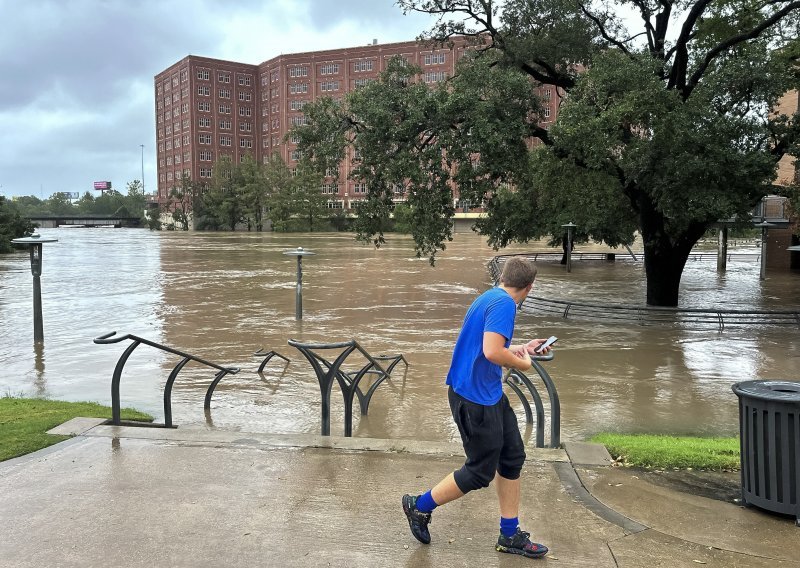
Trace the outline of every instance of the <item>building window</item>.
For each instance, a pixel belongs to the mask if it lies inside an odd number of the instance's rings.
[[[229,104],[220,104],[219,107],[219,113],[222,114],[231,114],[231,105]]]
[[[209,117],[201,117],[199,118],[199,122],[198,124],[199,128],[210,128],[211,126],[211,118]]]
[[[292,134],[290,138],[290,142],[293,144],[298,144],[300,141],[300,137],[296,134]]]
[[[175,154],[174,159],[174,161],[176,165],[181,163],[181,155],[179,154]]]
[[[289,85],[289,94],[302,94],[308,92],[308,83],[294,83]]]
[[[184,114],[185,114],[189,112],[189,103],[183,103],[181,107],[181,113]]]
[[[187,134],[183,136],[183,145],[188,147],[190,139],[190,135],[188,134]]]
[[[183,156],[183,162],[190,162],[191,160],[191,153],[189,152],[185,152]]]
[[[354,193],[359,194],[363,194],[367,193],[367,184],[363,182],[356,182],[354,186]]]
[[[202,133],[200,134],[199,135],[199,143],[202,144],[211,144],[211,135],[206,133]]]
[[[240,132],[251,132],[252,130],[252,124],[249,122],[240,122],[239,124],[239,128]]]
[[[271,127],[274,131],[274,129],[278,129],[280,125],[280,122],[278,118],[276,118],[271,121]]]
[[[167,150],[171,150],[172,148],[172,140],[170,139],[168,139],[165,144],[167,145],[165,146]]]
[[[202,102],[198,102],[198,110],[204,112],[210,112],[211,110],[211,103],[207,101],[200,101]]]
[[[291,117],[291,125],[294,126],[301,126],[306,125],[308,124],[308,120],[306,116],[304,115],[297,115]]]
[[[340,65],[332,63],[330,64],[325,64],[320,66],[320,74],[324,75],[337,74],[339,73]]]
[[[171,172],[167,172],[167,181],[172,181],[173,179],[173,172],[169,171]]]
[[[289,73],[289,77],[308,77],[308,66],[293,66],[288,69]],[[272,81],[277,81],[277,71],[272,73],[274,77]]]
[[[251,86],[251,76],[249,75],[239,75],[238,78],[238,82],[239,86]]]
[[[241,148],[252,148],[252,139],[247,138],[244,138],[240,139],[240,144],[239,144]]]
[[[277,70],[270,72],[270,81],[273,82],[277,82],[279,79],[279,71]]]
[[[277,136],[273,136],[272,139],[272,146],[275,147],[279,146],[280,144],[280,138]]]
[[[181,89],[181,97],[184,98],[188,97],[189,93],[189,91],[188,87],[185,87]]]
[[[232,127],[232,121],[229,119],[220,119],[219,122],[219,128],[221,129],[230,130]]]
[[[339,81],[329,81],[320,83],[320,88],[322,92],[338,91],[340,85]]]
[[[252,115],[252,111],[251,107],[239,107],[238,112],[239,116],[242,117],[249,117]]]
[[[338,184],[334,183],[328,184],[322,184],[321,189],[321,193],[326,194],[338,194],[339,191]]]
[[[183,129],[188,129],[189,127],[189,120],[187,119],[185,120],[183,120]]]
[[[343,202],[339,200],[333,200],[327,202],[327,208],[332,209],[343,209]]]
[[[201,80],[209,80],[210,78],[210,74],[209,70],[198,70],[197,74],[197,78]]]
[[[423,64],[426,65],[443,64],[446,60],[446,55],[443,51],[439,53],[425,54],[423,57]]]
[[[231,136],[221,135],[219,138],[219,145],[222,146],[231,146],[232,144],[232,138]]]
[[[273,88],[272,90],[271,88],[270,94],[271,98],[275,98],[279,96],[279,89],[275,88]]]
[[[223,83],[230,83],[230,73],[224,73],[220,72],[219,74],[218,72],[218,82]]]
[[[173,124],[173,127],[175,132],[179,132],[181,129],[180,123],[181,122],[177,121]]]
[[[199,176],[202,178],[211,178],[212,176],[212,169],[210,166],[209,168],[201,167],[199,170]]]
[[[205,96],[210,96],[210,87],[206,85],[199,85],[198,88],[198,95]]]
[[[181,138],[179,137],[175,137],[174,140],[174,146],[175,148],[179,148],[181,145]]]
[[[219,89],[218,94],[219,98],[229,99],[230,97],[230,89]]]
[[[176,106],[173,110],[172,114],[174,118],[175,117],[178,117],[180,113],[180,109]]]
[[[173,164],[173,160],[172,156],[168,156],[166,159],[166,165],[168,166],[172,166]]]
[[[551,114],[551,109],[548,107],[544,107],[543,112],[545,118],[549,118]]]
[[[447,80],[447,73],[442,71],[436,72],[428,72],[424,73],[424,83],[434,83]]]
[[[290,100],[290,110],[296,111],[301,109],[309,102],[304,100]],[[273,112],[277,112],[278,108],[277,103],[274,107]]]
[[[248,102],[252,100],[252,95],[250,92],[246,91],[240,91],[238,95],[239,102],[240,101],[244,101]]]
[[[373,78],[360,78],[354,80],[354,88],[356,88],[364,86],[370,83],[375,81],[375,79]]]
[[[372,71],[374,68],[374,60],[368,59],[370,60],[361,60],[354,62],[353,67],[353,72],[359,72]]]
[[[182,69],[180,72],[180,78],[181,82],[185,82],[188,81],[188,72],[186,69]]]
[[[293,161],[297,161],[301,158],[302,154],[303,153],[298,150],[292,150],[290,153],[290,159]]]
[[[172,125],[170,124],[169,123],[166,127],[166,133],[167,135],[171,135],[172,133]]]
[[[543,98],[546,99],[550,99],[552,95],[552,93],[551,89],[545,89],[543,94]]]
[[[209,150],[200,150],[199,155],[199,160],[202,161],[211,161],[212,159],[212,152]]]

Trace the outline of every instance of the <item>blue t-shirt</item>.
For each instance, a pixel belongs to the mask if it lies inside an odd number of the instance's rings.
[[[508,348],[512,340],[517,304],[505,289],[499,287],[488,290],[477,298],[470,307],[464,319],[463,325],[455,346],[452,360],[446,381],[457,394],[473,402],[484,405],[493,405],[501,399],[503,393],[502,384],[502,367],[486,359],[483,352],[483,332],[495,332],[506,338],[505,347]]]

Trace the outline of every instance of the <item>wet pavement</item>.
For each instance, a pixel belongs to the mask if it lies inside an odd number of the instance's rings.
[[[432,545],[420,545],[411,536],[399,503],[402,493],[423,491],[462,463],[459,444],[418,440],[323,437],[307,434],[272,435],[181,427],[176,429],[106,426],[87,420],[68,423],[63,430],[80,435],[50,448],[0,464],[0,567],[82,566],[273,566],[424,567],[553,565],[599,567],[800,566],[800,530],[791,519],[653,485],[632,472],[608,466],[609,458],[601,447],[567,442],[566,450],[530,449],[522,478],[521,523],[552,550],[545,560],[529,560],[495,552],[493,547],[498,531],[497,499],[490,487],[435,510],[431,527]]]

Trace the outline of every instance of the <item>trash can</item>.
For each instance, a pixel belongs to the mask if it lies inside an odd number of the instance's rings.
[[[796,524],[800,527],[800,505],[797,500],[800,493],[800,382],[767,380],[741,382],[733,385],[732,389],[739,399],[742,499],[744,505],[753,505],[772,512],[794,515]]]

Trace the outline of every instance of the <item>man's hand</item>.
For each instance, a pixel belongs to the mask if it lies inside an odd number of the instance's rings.
[[[552,349],[549,346],[545,348],[540,352],[535,351],[539,346],[547,341],[547,339],[534,339],[523,345],[529,355],[546,355]]]

